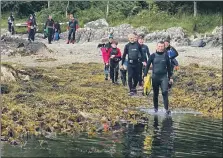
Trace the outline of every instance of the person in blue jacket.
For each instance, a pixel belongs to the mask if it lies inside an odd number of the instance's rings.
[[[177,60],[176,59],[177,56],[179,55],[177,51],[174,47],[170,45],[170,42],[167,38],[164,42],[165,46],[165,49],[168,54],[168,55],[170,59],[171,67],[171,71],[173,74],[174,67],[179,65]]]

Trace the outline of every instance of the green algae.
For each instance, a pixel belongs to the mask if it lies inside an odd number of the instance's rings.
[[[15,82],[3,84],[9,85],[9,93],[2,96],[2,137],[10,142],[21,142],[23,137],[32,135],[39,136],[46,136],[50,133],[65,134],[75,135],[85,131],[90,135],[94,135],[99,126],[109,122],[110,126],[114,125],[119,119],[124,119],[134,124],[139,120],[146,117],[146,115],[133,109],[143,105],[152,106],[152,96],[146,97],[131,97],[127,96],[128,88],[121,85],[114,85],[109,81],[104,81],[103,68],[102,64],[91,63],[87,64],[77,63],[60,66],[53,68],[32,68],[19,66],[15,67],[7,63],[3,66],[8,66],[16,72],[22,72],[30,76],[30,81],[24,81],[20,79]],[[222,95],[221,70],[191,65],[187,67],[183,67],[175,73],[175,82],[170,95],[170,109],[181,107],[186,108],[192,108],[199,111],[208,116],[218,118],[222,118],[222,108],[221,103]]]

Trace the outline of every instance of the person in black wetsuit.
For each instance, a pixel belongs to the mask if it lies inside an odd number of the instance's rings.
[[[51,15],[49,15],[49,17],[46,22],[45,25],[45,29],[48,29],[48,43],[51,44],[53,44],[51,42],[53,38],[54,23],[54,20],[53,20]]]
[[[139,44],[141,45],[142,49],[143,58],[146,63],[148,59],[150,55],[150,54],[148,46],[144,44],[144,36],[139,36],[138,41]],[[139,86],[142,87],[143,85],[142,80],[143,82],[142,74],[143,76],[142,72],[144,71],[143,67],[143,63],[140,63],[139,68]]]
[[[68,24],[68,31],[69,29],[68,35],[68,39],[67,44],[69,44],[71,42],[73,45],[75,42],[75,36],[76,32],[79,27],[77,19],[74,18],[72,14],[71,14],[69,23]],[[72,39],[71,41],[71,36],[73,36]]]
[[[33,16],[34,24],[34,37],[37,31],[37,25],[36,18],[36,14],[34,12]]]
[[[125,44],[124,52],[122,58],[121,69],[123,69],[123,65],[125,61],[126,56],[128,53],[128,64],[127,68],[128,74],[128,78],[129,94],[130,96],[135,94],[137,93],[136,89],[137,83],[138,85],[139,71],[139,66],[142,61],[144,65],[146,65],[146,61],[145,63],[142,57],[142,49],[138,42],[135,42],[135,35],[133,34],[131,34],[127,37],[129,38],[129,42],[126,46]],[[132,81],[133,79],[133,83]]]
[[[168,55],[165,51],[165,46],[163,41],[159,41],[157,45],[157,49],[156,52],[151,55],[150,56],[145,69],[144,73],[144,77],[148,75],[147,74],[151,64],[153,65],[152,68],[152,79],[153,95],[153,99],[154,109],[156,113],[158,110],[158,103],[159,87],[161,87],[164,104],[164,108],[165,108],[167,114],[171,113],[170,112],[168,108],[169,101],[168,100],[168,83],[173,83],[172,75],[171,71],[170,60]]]

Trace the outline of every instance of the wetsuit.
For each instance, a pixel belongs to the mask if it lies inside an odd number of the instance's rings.
[[[78,28],[78,21],[74,19],[72,20],[70,20],[68,26],[69,31],[68,36],[68,41],[69,43],[71,39],[71,35],[73,35],[72,42],[76,41],[75,40],[75,35],[76,31]]]
[[[115,55],[115,57],[114,58],[110,58],[110,75],[111,80],[112,78],[112,83],[116,83],[118,79],[119,67],[119,62],[121,59],[121,53],[120,49],[116,48],[110,48],[108,51],[110,57],[113,55]]]
[[[48,29],[48,42],[50,45],[53,37],[53,36],[54,22],[54,21],[55,20],[51,19],[52,20],[48,19],[45,24],[45,29]]]
[[[177,61],[175,58],[179,55],[175,48],[169,45],[166,49],[167,52],[169,56],[171,65],[171,71],[173,74],[174,66],[178,66],[178,62]]]
[[[164,52],[157,52],[153,54],[151,54],[149,59],[147,63],[146,70],[145,68],[144,76],[146,76],[150,67],[150,66],[152,62],[153,67],[152,68],[152,77],[153,95],[153,100],[155,111],[159,110],[158,109],[158,103],[159,87],[161,87],[164,104],[164,107],[167,111],[168,109],[168,83],[171,76],[172,76],[170,62],[169,56]]]
[[[28,31],[28,40],[31,41],[31,40],[34,41],[35,35],[35,29],[34,31],[35,27],[35,23],[34,19],[30,19],[27,21]]]
[[[148,57],[149,59],[150,54],[148,46],[144,44],[141,45],[142,49],[142,52],[144,61],[148,62],[147,61]],[[143,69],[143,65],[144,64],[140,63],[139,68],[139,86],[142,86],[142,82],[143,80],[142,75]]]
[[[37,30],[36,26],[37,27],[36,19],[35,14],[33,14],[34,26],[34,37],[35,35]]]
[[[128,64],[127,68],[128,74],[128,82],[130,93],[132,92],[135,93],[136,91],[136,87],[138,82],[139,76],[139,64],[143,61],[142,54],[142,49],[140,45],[137,42],[131,43],[130,42],[125,46],[123,55],[122,60],[122,65],[124,64],[127,53],[128,55]],[[133,83],[132,81],[133,79]]]

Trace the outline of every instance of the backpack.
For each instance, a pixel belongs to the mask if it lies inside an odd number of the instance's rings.
[[[169,51],[168,50],[168,55],[170,58],[176,55],[176,53],[171,47]]]
[[[57,32],[55,32],[54,36],[54,40],[57,41],[59,40],[59,33]]]

